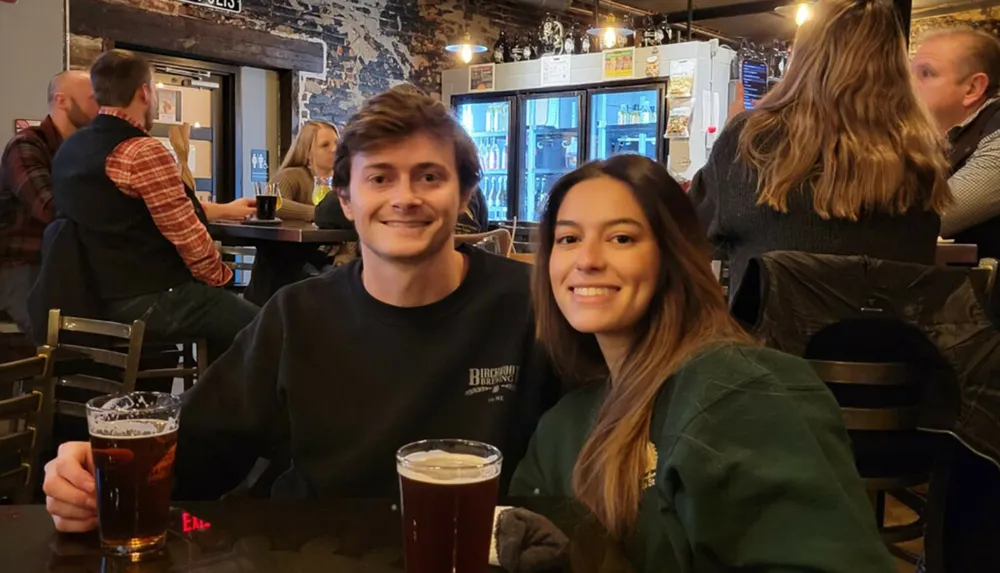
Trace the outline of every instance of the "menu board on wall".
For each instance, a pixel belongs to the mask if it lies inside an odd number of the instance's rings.
[[[230,12],[241,12],[242,6],[242,0],[179,0],[182,2]]]

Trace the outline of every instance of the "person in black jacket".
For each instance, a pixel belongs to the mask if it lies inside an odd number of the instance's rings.
[[[403,85],[368,100],[343,133],[337,155],[334,180],[343,214],[357,226],[363,259],[282,289],[206,375],[185,395],[175,463],[175,499],[215,499],[240,484],[258,458],[291,460],[290,468],[273,484],[273,497],[394,497],[398,486],[394,453],[406,443],[426,438],[459,437],[492,443],[504,451],[504,480],[520,460],[541,413],[556,400],[557,389],[543,354],[536,352],[528,266],[469,247],[454,247],[454,226],[481,174],[474,143],[441,102]],[[47,506],[59,531],[84,531],[96,527],[94,476],[88,471],[89,443],[68,443],[46,467]]]
[[[905,40],[891,1],[824,0],[816,6],[816,16],[800,26],[795,42],[795,55],[784,79],[752,110],[733,119],[715,143],[707,163],[693,179],[690,193],[702,222],[721,259],[729,260],[731,293],[735,293],[750,258],[775,249],[831,254],[855,255],[926,264],[933,264],[941,214],[950,201],[942,139],[914,92],[909,75]]]

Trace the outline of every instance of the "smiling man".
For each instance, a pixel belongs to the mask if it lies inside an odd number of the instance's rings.
[[[429,438],[462,438],[489,442],[504,451],[504,475],[513,471],[543,410],[555,400],[557,391],[544,360],[536,352],[529,298],[529,266],[470,247],[454,248],[454,225],[478,180],[480,168],[474,144],[443,104],[405,85],[370,99],[344,130],[337,152],[334,180],[345,213],[356,225],[363,257],[332,272],[282,289],[268,302],[257,318],[185,397],[176,462],[177,499],[217,498],[244,479],[257,457],[292,459],[291,468],[277,479],[271,495],[283,497],[390,497],[397,487],[394,453],[404,443]],[[93,480],[88,471],[88,444],[64,444],[59,457],[47,466],[45,488],[58,529],[75,532],[94,527]]]

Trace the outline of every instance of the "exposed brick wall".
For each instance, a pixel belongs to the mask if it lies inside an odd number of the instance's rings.
[[[328,51],[326,78],[304,78],[299,82],[302,117],[344,123],[366,98],[401,82],[412,82],[433,93],[440,93],[440,71],[457,65],[455,58],[443,50],[447,40],[463,30],[462,0],[244,0],[243,13],[231,14],[180,3],[174,0],[107,0],[164,13],[165,17],[193,17],[296,37],[323,39]],[[469,3],[471,16],[470,29],[490,47],[495,41],[501,28],[506,28],[510,38],[537,29],[545,13],[511,0],[474,0]],[[71,65],[84,68],[99,50],[100,42],[90,38],[74,36],[71,40]]]

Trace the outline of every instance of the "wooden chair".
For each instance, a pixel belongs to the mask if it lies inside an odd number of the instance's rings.
[[[475,246],[482,242],[492,240],[496,241],[500,256],[509,257],[512,251],[513,244],[513,240],[509,231],[503,228],[483,233],[460,235],[455,235],[455,241],[456,245],[467,244]]]
[[[857,462],[858,469],[872,502],[880,535],[892,553],[915,564],[918,558],[895,545],[923,537],[925,499],[908,489],[929,483],[936,449],[937,437],[918,433],[919,378],[911,365],[903,363],[848,362],[824,360],[809,360],[819,377],[830,387],[840,404],[843,421],[855,444],[856,454],[866,445],[873,446],[869,452],[883,451],[900,456],[897,460],[890,455],[882,459],[876,454],[859,455]],[[919,518],[906,524],[885,526],[886,495],[890,495],[915,511]]]
[[[17,504],[31,503],[34,489],[33,483],[41,462],[39,454],[47,445],[51,435],[53,395],[54,391],[52,373],[51,349],[44,345],[36,356],[0,365],[0,386],[6,388],[19,385],[12,398],[0,400],[0,420],[13,422],[12,432],[0,437],[0,498],[6,498]]]
[[[139,320],[126,324],[83,318],[61,316],[59,309],[51,309],[49,315],[47,344],[54,349],[57,357],[84,357],[96,364],[104,366],[115,372],[115,377],[76,373],[56,375],[56,387],[78,389],[94,395],[133,392],[138,380],[184,378],[186,388],[192,385],[204,370],[207,357],[203,341],[177,341],[164,343],[175,352],[178,344],[185,347],[181,355],[167,354],[168,359],[177,356],[176,367],[141,369],[145,340],[145,323]],[[78,417],[85,417],[84,402],[56,396],[55,412]],[[73,333],[86,334],[93,343],[79,344],[60,342],[60,333]]]

